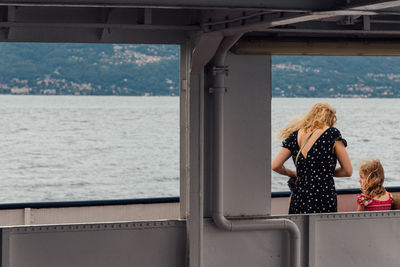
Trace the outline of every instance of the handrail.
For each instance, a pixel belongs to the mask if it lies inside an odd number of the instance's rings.
[[[0,204],[0,210],[14,209],[35,208],[47,208],[78,207],[101,206],[123,205],[140,204],[148,204],[171,203],[179,203],[180,199],[179,197],[163,197],[161,198],[152,198],[130,199],[122,199],[100,200],[76,201],[67,201],[45,202],[35,202],[13,203],[8,203]]]
[[[127,199],[94,200],[68,201],[37,202],[6,203],[0,203],[0,210],[14,209],[35,208],[50,208],[73,207],[79,207],[102,206],[121,205],[144,204],[172,203],[180,203],[180,198],[176,196],[174,197],[143,198]],[[361,193],[360,189],[356,188],[349,188],[347,189],[340,189],[336,190],[338,195],[351,194],[359,194]],[[290,197],[290,191],[279,191],[277,192],[272,192],[271,195],[272,198],[286,197]],[[400,193],[400,186],[392,186],[384,188],[391,193]]]
[[[345,189],[337,189],[336,191],[337,195],[356,194],[361,194],[361,190],[358,188],[349,188]],[[272,198],[287,197],[289,197],[291,193],[289,192],[291,191],[278,191],[276,192],[272,192],[271,195]],[[385,185],[385,189],[390,192],[393,193],[400,193],[400,186],[392,186],[386,187]]]

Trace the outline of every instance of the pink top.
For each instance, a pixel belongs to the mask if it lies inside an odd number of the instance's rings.
[[[357,201],[358,205],[363,206],[365,206],[365,211],[372,211],[387,210],[391,210],[392,202],[392,198],[389,192],[388,191],[389,197],[389,199],[384,201],[381,201],[374,199],[362,194],[361,195],[357,197]]]

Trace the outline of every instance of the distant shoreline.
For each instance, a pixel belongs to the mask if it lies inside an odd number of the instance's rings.
[[[0,96],[38,96],[55,97],[59,96],[78,97],[141,97],[145,98],[156,97],[179,97],[179,95],[154,95],[150,96],[138,95],[77,95],[69,94],[57,95],[37,94],[0,94]]]
[[[346,97],[340,97],[322,96],[315,97],[307,96],[295,96],[297,97],[291,96],[286,97],[278,96],[272,96],[272,98],[280,98],[285,99],[283,98],[291,99],[298,98],[309,99],[316,98],[314,99],[320,98],[339,99],[400,99],[400,97],[366,97],[362,96]]]
[[[141,97],[145,98],[160,97],[179,97],[179,95],[106,95],[108,94],[102,95],[83,95],[63,94],[59,95],[41,94],[1,94],[0,92],[0,96],[46,96],[53,97],[58,96],[81,97],[88,97],[92,96],[99,97]],[[352,97],[346,96],[342,97],[322,96],[313,97],[311,96],[272,96],[272,98],[279,99],[297,99],[295,98],[302,99],[347,99],[400,99],[400,97],[380,97],[350,96]]]

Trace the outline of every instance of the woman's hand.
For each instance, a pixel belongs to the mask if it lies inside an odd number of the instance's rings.
[[[297,177],[297,172],[296,171],[285,168],[287,173],[288,173],[287,176],[292,177]]]
[[[283,164],[290,158],[291,154],[290,150],[286,148],[282,148],[275,158],[274,159],[271,164],[271,169],[276,172],[282,175],[285,175],[291,177],[297,177],[297,175],[296,171],[295,171],[285,168]]]

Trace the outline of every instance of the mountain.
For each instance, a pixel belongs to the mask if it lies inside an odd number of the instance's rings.
[[[273,66],[272,73],[272,95],[276,97],[400,97],[400,58],[396,57],[355,57],[303,56],[272,56],[272,62]]]
[[[7,94],[64,94],[87,95],[179,95],[179,45],[150,45],[104,44],[30,43],[0,43],[0,93]],[[394,57],[339,57],[317,56],[272,56],[272,95],[276,97],[400,97],[400,58]]]
[[[179,95],[179,46],[173,45],[126,45],[104,44],[49,44],[27,43],[0,43],[0,56],[2,64],[0,64],[0,93],[51,94],[109,95]]]

